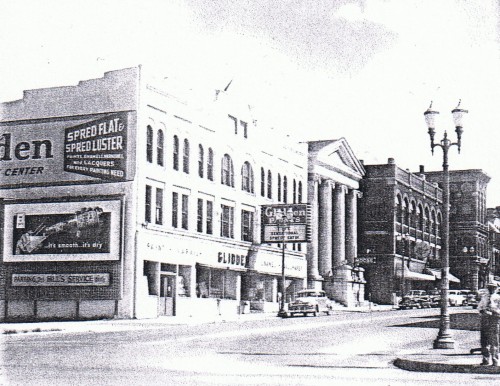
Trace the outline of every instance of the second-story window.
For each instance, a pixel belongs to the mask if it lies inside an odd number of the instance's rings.
[[[182,228],[187,230],[188,228],[188,196],[186,195],[182,195],[182,213],[181,224]]]
[[[174,228],[178,228],[178,194],[177,192],[173,192],[172,195],[172,227]]]
[[[155,223],[159,225],[163,225],[163,189],[159,188],[156,188],[156,202],[155,219]]]
[[[162,130],[160,128],[157,133],[157,164],[161,166],[165,165],[164,164],[164,135]]]
[[[184,139],[183,154],[183,172],[189,174],[189,158],[190,154],[189,141],[186,139]]]
[[[197,202],[197,232],[203,232],[203,201],[202,199],[198,199]]]
[[[234,133],[237,134],[238,134],[238,122],[237,118],[230,115],[228,115],[230,122],[230,127],[234,129]]]
[[[152,163],[153,161],[153,131],[152,127],[148,125],[147,127],[147,131],[146,150],[147,162]]]
[[[213,203],[214,202],[206,200],[206,233],[209,234],[213,234]]]
[[[253,241],[253,225],[254,213],[250,211],[242,210],[241,215],[241,224],[242,240],[245,241],[249,241],[249,242]]]
[[[173,169],[175,170],[179,170],[179,139],[177,135],[174,135],[173,140]]]
[[[222,203],[221,208],[221,237],[234,238],[234,208],[229,206],[223,205]]]
[[[145,194],[145,222],[150,224],[151,220],[152,200],[152,187],[148,185],[146,185]]]
[[[221,183],[228,186],[233,187],[234,187],[234,174],[233,163],[231,157],[227,154],[225,154],[222,160],[221,177]]]
[[[261,180],[260,193],[262,197],[265,197],[265,187],[266,183],[265,178],[265,172],[264,168],[261,168]]]

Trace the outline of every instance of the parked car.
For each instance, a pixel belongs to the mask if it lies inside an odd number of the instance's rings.
[[[448,302],[450,306],[462,306],[467,304],[466,301],[466,295],[465,290],[449,290],[448,293]]]
[[[293,301],[288,304],[288,308],[287,315],[291,316],[295,316],[297,314],[303,314],[305,317],[307,314],[311,314],[316,317],[321,311],[329,315],[332,309],[332,303],[330,299],[326,295],[325,291],[319,290],[308,289],[297,292],[297,298]]]
[[[435,290],[431,290],[427,292],[429,299],[431,307],[440,307],[441,299],[441,291],[436,289]]]
[[[422,308],[431,307],[430,299],[425,290],[412,290],[405,295],[403,297],[399,305],[400,310],[401,309]]]
[[[466,290],[468,291],[464,291],[465,297],[466,295],[465,305],[470,306],[472,306],[472,308],[476,309],[479,303],[480,297],[479,293],[476,291],[472,291]]]

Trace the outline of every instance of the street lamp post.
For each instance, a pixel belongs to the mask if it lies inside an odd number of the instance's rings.
[[[282,215],[277,217],[278,225],[278,229],[281,228],[282,230],[282,259],[281,284],[282,294],[281,298],[280,307],[278,314],[279,317],[286,317],[287,313],[285,307],[286,301],[285,296],[286,298],[286,287],[285,282],[286,284],[285,267],[285,250],[286,234],[285,236],[286,231],[289,227],[290,223],[293,219],[293,213],[287,212]]]
[[[460,100],[458,106],[452,110],[452,114],[455,125],[457,137],[457,142],[453,142],[448,139],[447,133],[445,130],[443,139],[438,143],[434,143],[435,129],[435,117],[439,112],[432,110],[432,103],[424,114],[427,125],[431,143],[431,151],[434,155],[434,147],[441,147],[443,151],[443,174],[442,178],[443,200],[443,217],[442,258],[441,305],[440,326],[437,338],[433,342],[434,349],[454,349],[454,342],[450,333],[450,318],[448,308],[449,268],[449,209],[450,204],[449,191],[449,175],[448,152],[451,147],[456,145],[460,154],[461,142],[461,137],[463,132],[462,121],[463,115],[469,112],[460,108]]]

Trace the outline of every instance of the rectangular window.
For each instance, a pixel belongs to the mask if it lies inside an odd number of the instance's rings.
[[[145,196],[145,222],[149,223],[151,222],[152,198],[152,187],[148,185],[146,185]]]
[[[188,196],[186,195],[182,195],[182,225],[181,223],[182,228],[187,230],[188,228]]]
[[[225,205],[221,205],[221,236],[223,237],[234,238],[234,232],[233,228],[234,220],[234,208]]]
[[[163,225],[163,189],[159,188],[156,188],[156,204],[155,219],[155,223],[159,225]]]
[[[172,227],[177,228],[178,228],[178,194],[177,192],[173,192],[172,195]]]
[[[242,240],[244,241],[248,241],[252,242],[253,240],[253,225],[254,213],[249,211],[243,210],[242,209],[241,217],[242,225],[241,223],[242,236]]]
[[[209,234],[213,234],[213,202],[211,201],[206,201],[206,233]]]
[[[202,199],[198,199],[197,204],[197,232],[203,232],[203,201]]]

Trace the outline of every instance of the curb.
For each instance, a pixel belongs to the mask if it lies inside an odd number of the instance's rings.
[[[435,362],[429,362],[413,360],[401,358],[398,358],[392,363],[397,367],[404,370],[418,372],[428,372],[451,373],[460,373],[483,374],[500,374],[500,366],[484,366],[477,364],[451,364]]]

